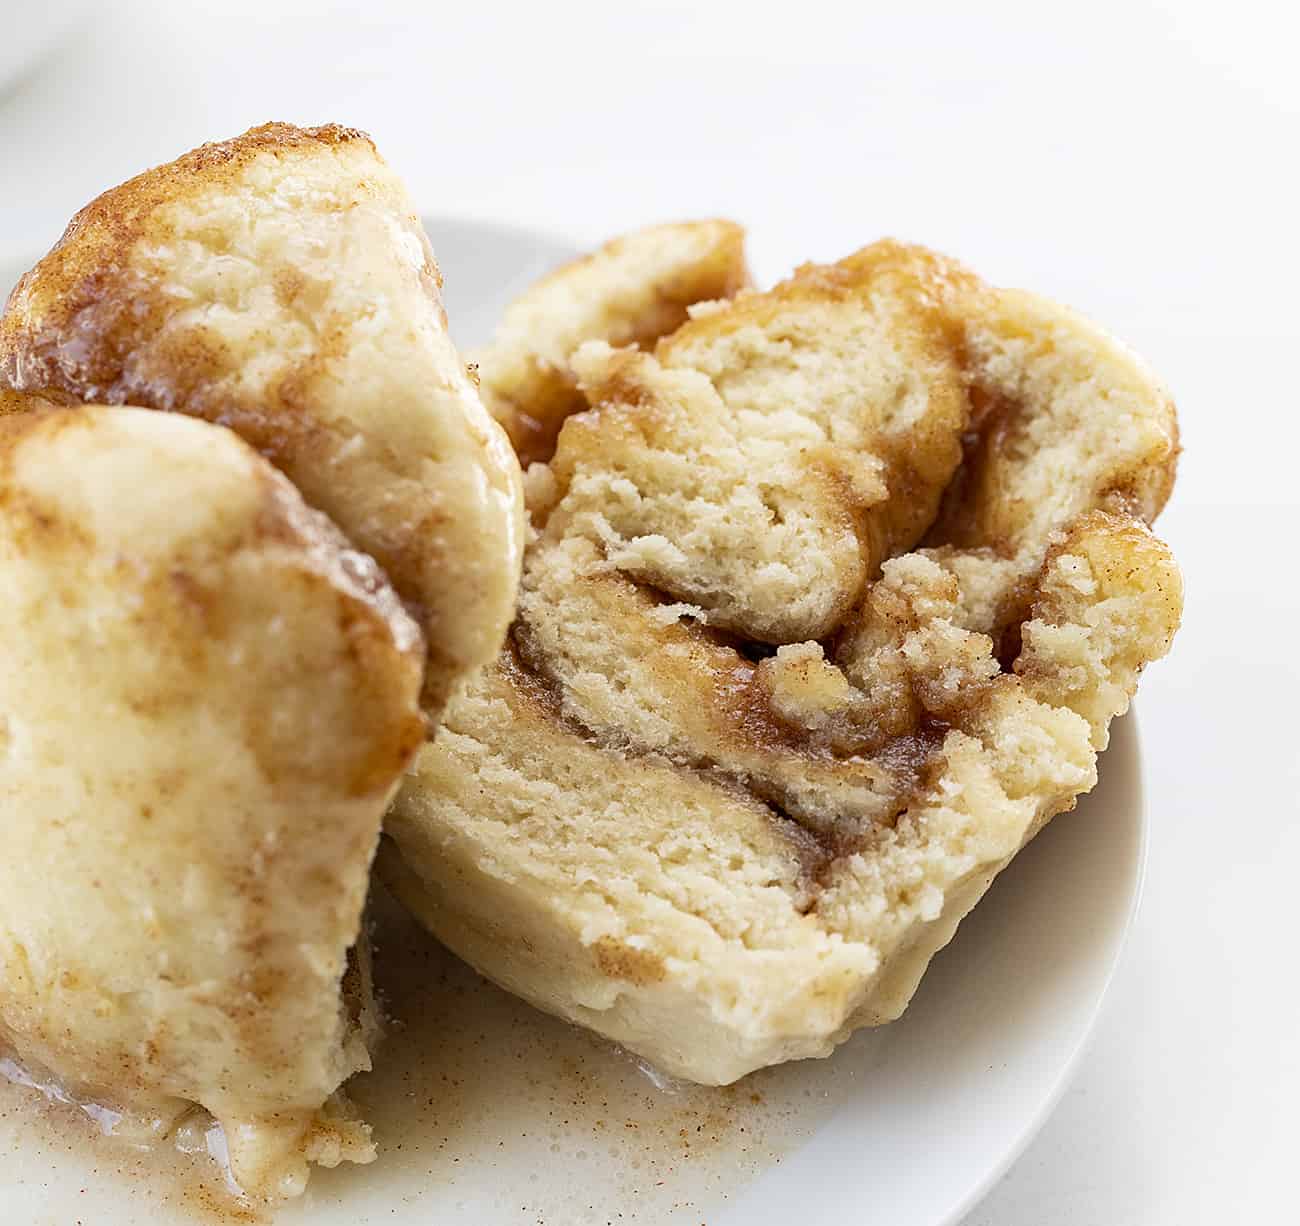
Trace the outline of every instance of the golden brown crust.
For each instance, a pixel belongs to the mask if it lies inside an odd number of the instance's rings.
[[[146,283],[132,271],[134,245],[148,233],[158,237],[156,215],[160,205],[195,194],[196,180],[213,185],[237,182],[238,170],[260,153],[276,154],[318,146],[327,148],[360,140],[374,148],[365,132],[332,124],[307,129],[272,121],[229,140],[205,144],[166,164],[156,166],[99,195],[74,216],[51,251],[16,283],[0,321],[0,379],[14,387],[57,390],[80,400],[109,404],[140,403],[148,407],[169,407],[135,399],[128,367],[132,350],[162,325],[162,304],[153,301]],[[177,354],[179,364],[197,358],[201,366],[192,373],[196,384],[201,377],[205,354]],[[66,343],[70,333],[80,340],[74,347]],[[38,321],[35,336],[28,330]]]
[[[438,269],[404,189],[362,133],[335,126],[307,129],[272,123],[228,142],[202,147],[103,194],[78,214],[59,243],[17,286],[0,321],[0,383],[80,402],[127,404],[190,415],[230,428],[289,476],[310,504],[326,512],[385,569],[427,633],[427,705],[435,715],[460,677],[496,654],[512,609],[522,531],[518,467],[475,392],[446,333]]]
[[[870,286],[906,298],[909,309],[921,313],[955,343],[959,333],[950,308],[956,296],[967,296],[980,289],[978,278],[956,261],[922,247],[888,238],[877,241],[832,264],[801,264],[789,278],[765,292],[742,295],[724,310],[708,311],[662,339],[657,353],[667,360],[703,340],[738,331],[751,324],[770,324],[790,306],[814,304],[829,300],[851,303],[861,300]]]

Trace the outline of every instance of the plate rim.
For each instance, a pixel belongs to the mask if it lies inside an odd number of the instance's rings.
[[[1144,740],[1134,698],[1126,711],[1112,720],[1111,729],[1119,719],[1125,721],[1133,740],[1132,757],[1137,812],[1134,817],[1137,841],[1133,856],[1133,881],[1130,898],[1113,942],[1113,949],[1099,989],[1073,1048],[1061,1065],[1056,1079],[1019,1136],[1004,1155],[936,1226],[958,1226],[994,1189],[1023,1155],[1045,1126],[1074,1082],[1095,1038],[1099,1021],[1105,1011],[1117,973],[1129,950],[1132,935],[1145,893],[1150,841],[1150,811],[1146,780],[1147,771],[1143,750]],[[1098,755],[1098,776],[1106,751]]]

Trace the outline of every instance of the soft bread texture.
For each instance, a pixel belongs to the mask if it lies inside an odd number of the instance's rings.
[[[490,977],[541,1006],[620,1041],[674,1075],[726,1083],[768,1063],[827,1053],[856,1027],[898,1017],[932,956],[1024,842],[1093,785],[1110,718],[1126,709],[1142,665],[1167,651],[1181,614],[1182,582],[1167,549],[1147,528],[1171,490],[1178,443],[1172,401],[1136,358],[1091,324],[1032,295],[995,290],[958,265],[919,248],[884,241],[830,266],[807,266],[774,290],[706,308],[647,353],[589,338],[570,363],[590,406],[564,423],[552,463],[531,482],[536,537],[526,555],[519,615],[504,656],[451,705],[440,738],[423,749],[387,820],[382,875],[438,936]]]
[[[363,133],[334,126],[306,129],[272,123],[227,142],[202,147],[107,192],[76,215],[60,242],[17,286],[0,321],[0,378],[15,388],[84,402],[125,403],[184,413],[232,428],[286,474],[311,506],[327,512],[355,544],[378,561],[421,624],[427,645],[426,707],[435,715],[457,682],[496,655],[513,612],[523,532],[519,468],[500,429],[488,415],[447,333],[438,267],[404,188]]]
[[[723,219],[654,226],[613,240],[596,252],[565,265],[541,280],[508,307],[491,346],[471,357],[477,365],[484,402],[506,430],[523,464],[550,459],[563,420],[586,405],[569,364],[569,357],[585,340],[602,339],[617,345],[649,345],[684,322],[692,304],[731,297],[749,283],[742,227]]]
[[[0,397],[0,633],[7,650],[0,676],[0,804],[7,849],[0,861],[0,1044],[80,1096],[167,1124],[197,1102],[224,1124],[234,1175],[249,1195],[270,1201],[302,1191],[309,1162],[369,1161],[374,1146],[338,1090],[351,1073],[368,1067],[369,993],[364,949],[354,949],[382,814],[425,732],[419,697],[423,660],[421,633],[378,568],[237,435],[200,421],[130,407],[57,408],[9,392]]]

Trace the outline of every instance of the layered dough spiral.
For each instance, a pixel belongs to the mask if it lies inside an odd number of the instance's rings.
[[[608,242],[601,248],[546,276],[508,306],[492,345],[469,356],[477,369],[484,403],[506,430],[523,464],[550,459],[563,421],[586,405],[568,358],[583,340],[600,339],[619,345],[650,343],[684,323],[693,303],[730,297],[749,284],[742,229],[731,221],[715,220],[660,225]]]
[[[506,651],[448,710],[444,730],[422,751],[389,816],[380,867],[391,886],[442,940],[505,988],[617,1040],[677,1076],[723,1084],[771,1062],[826,1053],[856,1027],[898,1017],[933,954],[1026,839],[1093,785],[1110,718],[1126,709],[1142,665],[1166,652],[1181,615],[1181,579],[1168,550],[1148,529],[1172,488],[1177,445],[1174,405],[1133,354],[1084,319],[1030,294],[992,289],[959,265],[918,247],[881,241],[831,266],[806,266],[772,290],[699,305],[674,332],[621,349],[587,329],[566,359],[586,408],[565,420],[551,461],[528,472],[535,536],[527,551],[519,611]],[[506,328],[490,352],[507,369],[536,361],[527,335]],[[533,290],[532,311],[573,291],[553,280]]]

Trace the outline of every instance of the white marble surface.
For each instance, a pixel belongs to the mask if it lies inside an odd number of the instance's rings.
[[[1300,100],[1289,17],[1271,3],[915,6],[765,5],[643,4],[488,6],[292,4],[230,0],[220,5],[101,4],[93,20],[39,68],[0,91],[0,259],[46,247],[75,208],[104,186],[194,144],[272,117],[367,127],[428,212],[535,224],[586,242],[647,220],[724,212],[750,225],[755,266],[768,279],[804,258],[833,258],[884,232],[921,240],[959,255],[992,279],[1053,294],[1098,317],[1145,354],[1174,388],[1187,448],[1174,500],[1161,525],[1186,570],[1189,607],[1173,658],[1151,669],[1140,699],[1154,821],[1145,901],[1090,1053],[1052,1120],[967,1226],[1148,1225],[1294,1220],[1300,1013],[1293,876],[1300,861],[1296,530],[1300,528],[1296,155]],[[22,18],[22,3],[0,0],[0,29]],[[847,1220],[872,1221],[868,1194]]]

